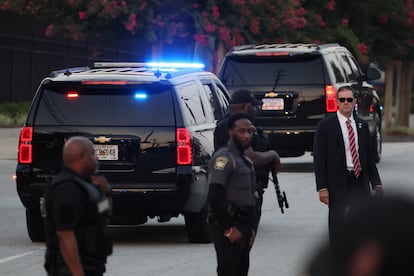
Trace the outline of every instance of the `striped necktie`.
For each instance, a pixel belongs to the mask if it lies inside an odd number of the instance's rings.
[[[357,151],[356,147],[355,136],[354,131],[351,124],[351,121],[348,119],[346,122],[347,130],[348,128],[349,139],[350,149],[352,157],[352,160],[354,168],[354,173],[356,177],[358,177],[360,173],[360,165]]]

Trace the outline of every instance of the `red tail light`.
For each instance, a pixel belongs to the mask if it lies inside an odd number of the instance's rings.
[[[331,85],[326,85],[325,87],[326,105],[326,112],[336,112],[337,110],[336,91],[336,89]]]
[[[32,142],[33,128],[31,127],[23,127],[20,133],[19,145],[18,152],[18,162],[21,163],[28,164],[32,163]]]
[[[192,146],[190,140],[190,135],[189,131],[185,128],[178,128],[176,132],[177,150],[177,164],[182,165],[191,165],[192,163]]]
[[[374,113],[374,105],[371,104],[369,107],[369,111],[370,113]]]

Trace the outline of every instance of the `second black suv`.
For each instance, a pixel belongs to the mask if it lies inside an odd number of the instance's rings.
[[[372,142],[376,149],[376,161],[379,162],[381,156],[382,142],[381,130],[382,108],[379,97],[373,87],[366,81],[380,78],[380,72],[372,67],[364,74],[353,55],[344,47],[337,44],[325,44],[321,45],[307,44],[265,44],[263,45],[243,45],[235,47],[225,56],[218,73],[219,77],[231,93],[239,89],[249,89],[255,96],[263,102],[260,113],[255,122],[257,126],[263,128],[264,132],[268,134],[273,148],[277,150],[281,156],[288,157],[299,156],[313,149],[313,139],[316,129],[317,123],[322,119],[337,111],[336,100],[336,92],[339,87],[350,84],[356,92],[358,101],[356,112],[359,116],[368,122],[372,138]]]
[[[214,149],[213,136],[216,121],[226,114],[229,95],[222,83],[214,74],[183,64],[95,63],[94,68],[75,68],[54,72],[42,81],[32,103],[26,123],[20,134],[16,180],[18,194],[25,208],[28,233],[32,241],[42,241],[44,237],[39,207],[39,199],[62,166],[61,157],[63,144],[69,137],[77,135],[85,136],[93,142],[100,164],[99,173],[106,176],[113,190],[113,216],[111,225],[140,224],[146,222],[148,218],[156,218],[163,223],[183,213],[188,237],[191,242],[210,242],[207,220],[207,166]]]

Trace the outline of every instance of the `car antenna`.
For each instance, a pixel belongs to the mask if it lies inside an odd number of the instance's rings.
[[[64,58],[65,60],[65,66],[66,70],[64,74],[66,76],[68,76],[72,74],[69,69],[68,60],[69,44],[68,39],[66,39],[66,46]]]

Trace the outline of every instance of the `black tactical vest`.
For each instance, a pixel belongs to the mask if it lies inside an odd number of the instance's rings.
[[[54,270],[65,265],[63,258],[60,253],[56,230],[51,217],[47,215],[52,213],[52,206],[51,202],[54,189],[63,182],[72,182],[84,191],[88,200],[84,215],[82,216],[78,227],[75,231],[75,235],[78,243],[78,247],[82,264],[85,270],[95,271],[103,273],[105,270],[106,257],[112,253],[112,242],[108,236],[106,227],[110,208],[108,198],[96,187],[72,172],[68,170],[62,170],[53,181],[51,186],[45,196],[44,205],[41,209],[44,220],[47,247],[46,256],[45,267],[50,275],[54,275]]]

